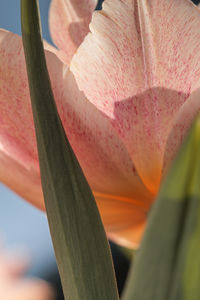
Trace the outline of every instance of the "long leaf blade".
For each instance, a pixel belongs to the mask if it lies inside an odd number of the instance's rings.
[[[116,300],[118,296],[111,257],[109,246],[94,198],[77,160],[66,137],[56,109],[46,65],[41,35],[38,8],[38,1],[34,0],[21,0],[21,10],[22,32],[32,105],[37,141],[41,174],[42,183],[49,224],[59,270],[66,300],[95,300],[99,299]]]

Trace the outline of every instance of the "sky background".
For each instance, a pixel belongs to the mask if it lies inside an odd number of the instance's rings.
[[[53,269],[55,263],[53,251],[47,221],[45,214],[36,209],[27,203],[0,183],[0,240],[3,239],[4,244],[9,248],[19,249],[32,260],[30,271],[31,274],[38,274],[45,271],[45,268],[51,264]],[[20,0],[4,0],[0,2],[0,27],[21,35],[20,22]],[[50,42],[51,41],[48,29],[48,11],[50,0],[40,0],[40,4],[42,23],[43,35],[46,40]]]

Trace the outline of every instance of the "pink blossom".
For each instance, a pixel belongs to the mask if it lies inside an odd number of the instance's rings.
[[[5,300],[26,300],[28,299],[33,300],[37,299],[38,300],[51,300],[55,299],[55,295],[53,289],[44,281],[39,279],[33,278],[26,278],[24,274],[26,272],[27,266],[26,261],[22,258],[11,256],[4,250],[0,249],[0,299]]]
[[[45,52],[53,90],[60,115],[67,135],[95,196],[108,235],[117,242],[130,247],[138,245],[145,225],[147,214],[158,191],[160,183],[200,107],[200,10],[188,0],[105,0],[102,11],[92,13],[96,4],[96,0],[52,0],[49,18],[52,38],[59,50],[45,43]],[[21,37],[1,29],[0,34],[0,180],[28,201],[44,210],[44,205],[41,187],[35,137],[23,50]]]

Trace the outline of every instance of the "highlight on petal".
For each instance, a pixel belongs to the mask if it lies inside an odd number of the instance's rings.
[[[46,50],[47,64],[59,113],[67,135],[95,195],[105,225],[110,234],[114,231],[116,241],[119,231],[121,237],[122,229],[132,226],[133,230],[123,239],[126,244],[128,240],[130,245],[134,245],[139,242],[133,229],[145,222],[145,218],[153,199],[154,195],[147,190],[136,172],[135,167],[124,145],[112,127],[107,117],[100,112],[92,103],[88,101],[83,93],[79,91],[73,75],[63,64],[54,53]],[[41,188],[35,137],[24,58],[21,37],[5,31],[0,31],[0,157],[0,180],[30,202],[44,210],[44,206]]]
[[[200,10],[189,1],[159,0],[128,0],[124,1],[110,0],[104,0],[102,11],[94,12],[90,28],[91,32],[87,36],[72,59],[71,68],[79,87],[90,101],[108,117],[113,127],[126,146],[128,152],[133,161],[137,171],[147,188],[154,193],[157,191],[162,173],[164,152],[167,138],[176,115],[180,108],[188,98],[191,92],[197,88],[197,82],[200,77]]]
[[[92,13],[97,5],[97,0],[52,0],[50,8],[49,19],[49,23],[50,27],[51,35],[55,44],[61,51],[63,59],[67,64],[69,63],[78,46],[79,46],[85,37],[89,30],[89,24],[91,20]]]

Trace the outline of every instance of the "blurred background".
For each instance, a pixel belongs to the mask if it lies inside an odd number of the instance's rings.
[[[53,249],[49,232],[47,220],[45,214],[34,208],[0,183],[0,240],[2,239],[6,248],[16,250],[23,253],[30,258],[31,264],[27,274],[27,276],[33,275],[47,280],[53,284],[57,291],[57,300],[63,299]],[[20,0],[5,0],[0,2],[0,27],[21,35],[20,22]],[[118,247],[111,243],[117,277],[119,290],[121,291],[128,270],[129,260]],[[43,32],[43,36],[48,42],[52,43],[50,36],[48,26],[48,12],[50,0],[40,0],[40,6]],[[99,1],[98,8],[99,10],[103,1]],[[197,5],[200,1],[192,1]]]

